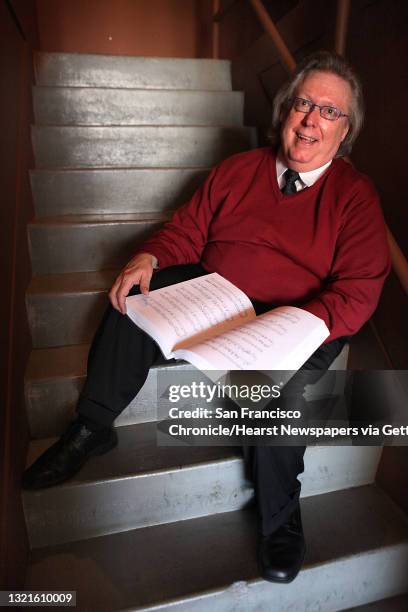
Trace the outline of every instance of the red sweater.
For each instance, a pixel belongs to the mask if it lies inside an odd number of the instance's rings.
[[[327,341],[357,332],[375,310],[383,284],[390,267],[385,227],[378,196],[370,180],[341,159],[335,159],[314,185],[289,196],[283,195],[279,189],[276,176],[276,156],[271,148],[261,148],[231,157],[215,167],[190,201],[177,211],[171,220],[138,250],[156,255],[161,269],[172,265],[200,262],[207,271],[220,273],[255,300],[281,305],[299,306],[323,319],[331,332]]]

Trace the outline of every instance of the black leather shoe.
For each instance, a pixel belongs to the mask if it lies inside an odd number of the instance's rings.
[[[117,445],[117,434],[113,428],[107,428],[100,431],[92,431],[84,424],[78,421],[73,422],[65,434],[36,460],[23,474],[22,485],[23,489],[39,489],[49,487],[61,483],[76,474],[89,457],[103,454]]]
[[[273,582],[288,583],[295,579],[302,565],[306,550],[301,518],[300,507],[299,505],[287,522],[270,535],[261,537],[259,548],[259,568],[262,576],[265,580]]]

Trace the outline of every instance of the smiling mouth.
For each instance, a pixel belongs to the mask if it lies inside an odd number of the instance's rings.
[[[296,134],[297,138],[303,142],[308,144],[312,144],[315,142],[317,142],[317,139],[310,137],[307,136],[298,132],[296,132]]]

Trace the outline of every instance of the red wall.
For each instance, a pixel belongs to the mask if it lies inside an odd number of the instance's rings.
[[[211,3],[206,0],[138,0],[36,0],[39,32],[40,48],[45,51],[72,52],[169,57],[198,57],[202,49],[203,19],[203,7],[210,8]]]
[[[28,546],[21,500],[20,480],[25,461],[28,434],[23,396],[25,367],[30,349],[30,341],[25,304],[25,291],[31,275],[26,232],[27,222],[33,215],[30,189],[28,179],[28,168],[33,166],[30,142],[29,127],[31,119],[32,44],[36,45],[35,28],[34,0],[17,1],[14,5],[16,13],[14,17],[4,2],[0,2],[0,54],[4,60],[0,74],[0,182],[1,186],[0,229],[1,261],[0,268],[2,295],[0,305],[0,588],[22,588],[28,554]],[[20,21],[20,30],[16,22]]]

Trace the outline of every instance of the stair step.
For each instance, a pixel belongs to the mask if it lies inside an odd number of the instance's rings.
[[[30,432],[32,438],[48,437],[62,433],[73,418],[76,402],[83,385],[89,349],[89,344],[33,350],[30,355],[25,377],[25,403]]]
[[[407,589],[408,561],[408,522],[400,510],[382,491],[373,486],[309,497],[302,501],[303,520],[308,546],[304,567],[295,581],[289,586],[269,583],[260,579],[256,559],[256,535],[255,518],[252,510],[230,512],[125,532],[33,551],[25,588],[35,590],[76,590],[78,610],[153,610],[186,612],[216,610],[269,612],[273,610],[305,612],[313,608],[330,612],[405,593]]]
[[[81,214],[107,214],[145,212],[158,212],[177,208],[189,199],[208,174],[208,169],[192,168],[140,169],[136,168],[124,169],[48,170],[35,170],[30,172],[33,197],[37,218],[58,215]]]
[[[32,350],[27,368],[25,385],[27,414],[32,438],[45,438],[59,435],[63,432],[74,417],[74,410],[85,379],[89,344]],[[158,364],[151,369],[144,385],[137,396],[114,422],[116,426],[129,425],[157,420],[157,377],[159,372],[174,371],[179,372],[191,366],[182,362],[171,361]]]
[[[230,62],[225,60],[136,57],[110,55],[63,53],[52,53],[36,52],[35,57],[36,84],[45,86],[106,87],[119,88],[185,89],[212,90],[231,90],[231,83]]]
[[[92,458],[75,478],[59,486],[44,490],[24,493],[24,504],[30,542],[35,547],[92,537],[105,534],[242,508],[252,498],[252,485],[245,477],[244,463],[234,447],[159,446],[157,442],[155,422],[117,428],[120,445],[105,456]],[[374,447],[308,447],[305,460],[302,495],[307,496],[373,482],[382,448]],[[53,440],[32,441],[29,449],[28,464],[32,462]]]
[[[84,382],[89,344],[52,348],[34,349],[30,356],[25,379],[25,392],[27,413],[31,436],[37,438],[56,436],[62,433],[72,419],[76,403]],[[137,396],[115,422],[116,425],[128,425],[157,420],[157,377],[159,372],[166,372],[169,367],[176,377],[180,372],[193,367],[189,364],[174,360],[160,363],[151,369],[145,384]],[[334,371],[344,371],[347,367],[349,346],[347,344],[329,368]],[[332,388],[332,394],[342,395],[343,387]],[[306,397],[316,396],[316,391],[307,390]],[[322,396],[326,390],[320,389],[318,393]],[[340,376],[339,381],[341,385],[344,381]]]
[[[33,277],[26,293],[27,310],[33,345],[34,348],[57,347],[90,343],[101,319],[103,313],[108,305],[107,294],[118,274],[119,270],[103,270],[101,271],[81,272],[61,274],[51,274]]]
[[[202,125],[241,126],[243,122],[243,92],[222,91],[154,90],[132,89],[44,87],[33,87],[34,116],[37,124],[72,125]]]
[[[107,293],[117,276],[118,271],[106,271],[41,276],[33,277],[26,294],[27,309],[33,344],[33,348],[38,348],[79,344],[90,342],[108,304]]]
[[[256,145],[256,129],[239,127],[178,126],[99,127],[37,126],[33,125],[32,130],[32,139],[36,167],[134,167],[184,167],[188,166],[207,167],[212,166],[232,154],[246,150]]]
[[[96,215],[62,216],[42,219],[29,224],[29,239],[33,274],[48,274],[69,273],[120,268],[127,263],[138,246],[156,230],[160,227],[164,220],[168,219],[170,215],[165,213],[135,213],[126,215]]]
[[[309,545],[305,568],[290,588],[261,581],[256,565],[255,517],[251,504],[253,492],[238,448],[157,446],[156,430],[157,380],[160,370],[182,370],[187,364],[173,362],[153,367],[141,392],[116,421],[120,445],[108,454],[91,459],[76,477],[58,487],[22,494],[32,555],[26,587],[32,590],[77,590],[77,610],[222,610],[270,612],[272,604],[279,611],[321,609],[327,612],[359,606],[379,612],[398,609],[392,597],[408,591],[408,521],[399,508],[373,484],[382,449],[378,447],[315,446],[307,448],[302,490],[304,523]],[[231,154],[256,146],[255,129],[242,127],[243,93],[232,92],[229,61],[143,58],[74,54],[37,53],[34,108],[37,125],[31,128],[36,167],[31,176],[37,219],[29,227],[34,277],[27,293],[27,305],[34,346],[26,376],[26,395],[31,433],[38,438],[30,444],[28,464],[53,441],[45,437],[59,434],[69,422],[85,376],[88,344],[108,303],[106,295],[120,267],[129,257],[136,245],[192,193],[214,164]],[[395,607],[367,607],[373,600],[384,600],[377,603]]]
[[[157,447],[155,422],[118,429],[119,445],[108,454],[91,459],[76,477],[61,486],[35,492],[24,492],[23,499],[27,527],[31,546],[36,547],[84,538],[197,516],[241,507],[252,495],[252,488],[243,481],[242,464],[235,448],[207,447]],[[41,453],[53,440],[34,441],[30,446],[28,457],[29,463]]]

